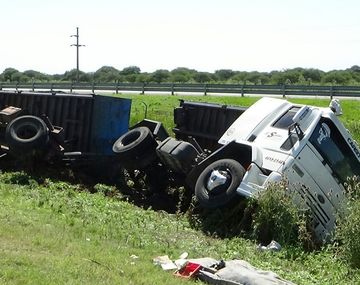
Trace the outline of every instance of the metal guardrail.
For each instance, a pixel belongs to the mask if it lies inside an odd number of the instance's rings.
[[[0,90],[14,89],[17,90],[29,90],[33,91],[48,90],[52,91],[63,90],[75,91],[88,90],[94,93],[96,91],[112,91],[116,93],[123,92],[137,92],[144,94],[147,92],[164,92],[172,94],[179,93],[200,93],[204,95],[211,94],[231,94],[244,96],[245,94],[264,95],[279,95],[285,97],[290,95],[294,96],[298,95],[303,96],[321,96],[333,98],[334,97],[360,97],[360,86],[326,86],[304,85],[262,85],[228,84],[211,84],[189,83],[102,83],[66,83],[62,82],[44,83],[0,83]]]

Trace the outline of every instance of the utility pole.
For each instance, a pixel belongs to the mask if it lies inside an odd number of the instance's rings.
[[[77,26],[76,30],[77,30],[75,35],[71,35],[70,37],[76,37],[76,44],[72,44],[71,46],[75,46],[76,48],[76,61],[77,77],[77,82],[79,82],[79,47],[86,46],[84,45],[80,45],[79,42],[79,29]]]

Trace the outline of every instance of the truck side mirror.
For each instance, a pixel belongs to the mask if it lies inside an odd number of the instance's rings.
[[[343,114],[342,109],[340,103],[338,99],[332,99],[329,105],[329,108],[333,111],[336,116],[339,116]]]

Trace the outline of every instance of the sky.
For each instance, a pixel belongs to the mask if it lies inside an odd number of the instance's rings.
[[[80,71],[93,72],[103,66],[112,66],[120,70],[129,66],[139,66],[142,72],[152,72],[158,69],[174,69],[178,67],[184,67],[211,72],[221,69],[268,72],[274,70],[282,70],[296,67],[317,68],[325,71],[348,68],[354,65],[360,65],[360,0],[182,0],[49,0],[0,0],[0,37],[0,72],[9,67],[17,68],[19,71],[34,70],[49,74],[61,74],[76,67],[76,48],[71,46],[77,40],[70,35],[76,34],[76,27],[79,27],[79,43],[86,46],[80,48]]]

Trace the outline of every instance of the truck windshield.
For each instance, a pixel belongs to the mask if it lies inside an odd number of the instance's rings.
[[[322,118],[318,124],[310,138],[310,141],[333,171],[336,176],[340,181],[343,185],[346,182],[348,177],[355,175],[360,176],[360,164],[357,158],[341,134],[332,121],[328,119]]]
[[[294,106],[293,106],[276,121],[273,125],[273,127],[283,129],[288,129],[290,125],[291,125],[294,123],[293,118],[298,111],[299,111],[300,107]]]

